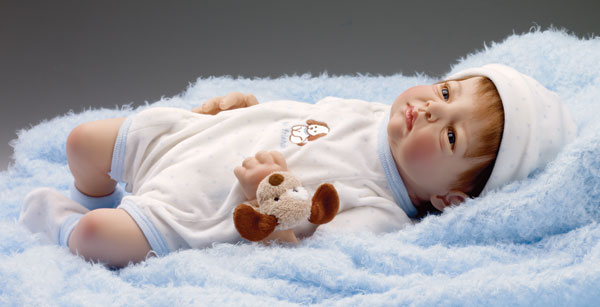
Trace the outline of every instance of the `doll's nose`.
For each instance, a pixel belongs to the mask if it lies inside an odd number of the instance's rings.
[[[281,184],[284,180],[284,179],[283,175],[279,174],[272,174],[269,178],[269,183],[273,186],[277,186]]]
[[[419,109],[419,111],[424,111],[426,120],[430,122],[434,122],[439,118],[440,108],[437,104],[438,103],[433,103],[429,101],[427,102],[426,102],[423,109]]]

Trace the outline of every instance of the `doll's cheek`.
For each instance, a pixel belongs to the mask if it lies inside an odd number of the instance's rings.
[[[434,138],[429,135],[423,134],[416,134],[406,142],[404,148],[404,155],[407,159],[409,163],[418,165],[422,167],[429,165],[436,151],[436,146]]]

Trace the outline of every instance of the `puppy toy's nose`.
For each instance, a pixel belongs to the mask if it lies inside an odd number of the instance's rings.
[[[284,179],[283,175],[279,174],[272,174],[269,178],[269,183],[273,186],[277,186],[281,184],[284,180]]]

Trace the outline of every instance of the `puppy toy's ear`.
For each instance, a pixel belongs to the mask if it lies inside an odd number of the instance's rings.
[[[273,232],[275,228],[278,224],[276,216],[262,214],[258,212],[251,206],[244,204],[239,204],[234,211],[234,225],[242,237],[250,241],[260,241],[264,239]]]
[[[312,199],[312,204],[311,213],[309,221],[314,224],[324,224],[330,222],[336,215],[339,209],[339,198],[336,190],[333,185],[327,183],[319,186]]]

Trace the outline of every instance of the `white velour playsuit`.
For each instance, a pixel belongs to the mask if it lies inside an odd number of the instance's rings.
[[[386,129],[390,106],[378,103],[328,97],[314,104],[289,101],[268,102],[247,108],[221,112],[216,115],[205,115],[174,108],[151,108],[127,118],[122,125],[115,145],[110,175],[116,180],[126,182],[126,190],[132,194],[125,196],[118,207],[127,211],[136,221],[146,236],[153,250],[160,255],[178,249],[209,247],[215,242],[239,242],[240,237],[233,224],[232,213],[236,206],[245,201],[243,192],[232,170],[246,158],[261,150],[276,150],[283,153],[290,171],[297,175],[311,196],[320,184],[328,182],[335,186],[340,197],[339,215],[327,226],[360,229],[367,229],[374,232],[386,232],[400,229],[412,220],[407,216],[416,216],[416,210],[409,199],[389,151]],[[310,235],[317,227],[307,221],[293,230],[300,237]]]

